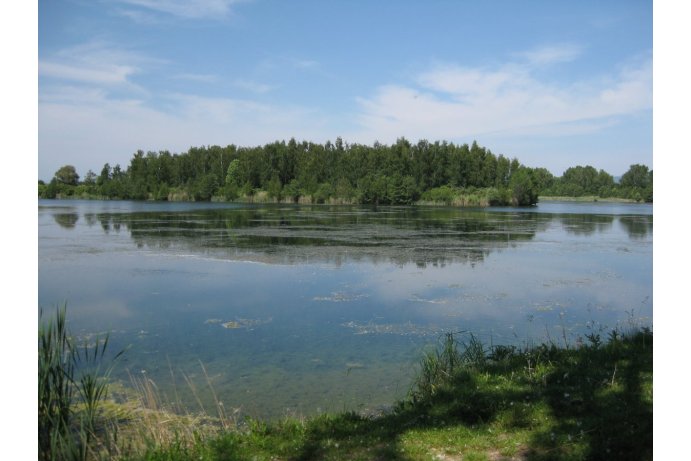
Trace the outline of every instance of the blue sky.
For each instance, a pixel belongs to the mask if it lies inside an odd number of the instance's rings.
[[[528,166],[548,168],[555,176],[574,165],[590,165],[620,176],[633,162],[653,166],[652,66],[653,40],[652,1],[470,1],[164,0],[38,0],[38,177],[47,181],[62,164],[73,164],[82,176],[90,169],[98,173],[105,162],[126,166],[135,150],[184,152],[192,146],[215,145],[251,146],[292,138],[322,143],[340,136],[347,142],[392,144],[400,136],[414,143],[421,139],[469,143],[475,140],[495,153],[517,158]]]

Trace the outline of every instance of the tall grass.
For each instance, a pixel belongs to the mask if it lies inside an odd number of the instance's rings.
[[[38,372],[38,427],[39,459],[50,460],[58,450],[63,440],[67,438],[69,433],[73,387],[70,381],[74,371],[74,364],[70,357],[68,352],[72,347],[70,339],[67,334],[65,320],[65,308],[57,312],[55,321],[41,324],[39,329]]]
[[[454,337],[454,333],[445,333],[441,345],[432,351],[426,352],[420,362],[420,370],[414,381],[411,396],[414,400],[435,395],[442,386],[448,384],[460,368],[484,364],[487,356],[485,349],[481,342],[471,333],[467,341],[459,341]]]
[[[117,438],[117,433],[99,418],[99,410],[108,393],[108,378],[115,362],[124,351],[119,352],[108,367],[103,367],[108,341],[108,334],[102,339],[97,337],[95,343],[78,345],[68,332],[66,322],[66,305],[56,309],[55,318],[45,321],[41,310],[38,338],[38,430],[39,460],[85,460],[99,457],[101,452],[112,448]]]
[[[240,427],[237,418],[240,408],[226,408],[213,387],[212,379],[208,374],[204,365],[201,361],[200,366],[206,381],[207,390],[213,398],[215,408],[209,411],[202,402],[195,382],[183,372],[182,376],[195,401],[197,409],[190,409],[180,400],[177,389],[175,373],[169,361],[170,374],[173,386],[174,400],[170,401],[153,380],[144,372],[133,375],[129,373],[130,385],[126,386],[121,383],[113,383],[113,394],[118,402],[108,402],[107,411],[117,422],[118,444],[118,459],[128,460],[139,459],[196,459],[208,459],[195,450],[207,450],[207,444],[224,433],[236,433]],[[160,458],[156,457],[162,453],[166,453]]]
[[[408,459],[430,459],[431,454],[463,455],[465,459],[526,459],[622,459],[647,460],[652,458],[652,331],[611,332],[609,341],[601,341],[598,330],[573,348],[544,344],[523,349],[512,346],[487,346],[467,331],[441,335],[436,350],[425,353],[409,399],[398,402],[392,412],[373,417],[349,413],[269,423],[248,419],[242,423],[237,420],[237,409],[228,413],[213,388],[213,381],[200,361],[201,369],[216,408],[212,416],[204,408],[192,380],[182,373],[202,412],[190,413],[180,401],[169,403],[145,372],[130,377],[131,387],[105,381],[113,366],[103,367],[108,338],[77,347],[67,331],[64,308],[58,309],[55,318],[41,324],[39,332],[39,444],[41,460],[115,459],[120,460],[262,459],[401,459],[404,449]],[[169,363],[173,385],[176,379]]]

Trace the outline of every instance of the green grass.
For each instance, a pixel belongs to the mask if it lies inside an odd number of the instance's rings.
[[[130,400],[126,411],[122,403],[106,402],[115,424],[110,426],[118,434],[117,449],[108,452],[91,450],[89,457],[105,453],[112,459],[133,460],[452,460],[652,460],[652,378],[653,334],[649,329],[624,334],[614,331],[605,342],[596,334],[589,334],[577,349],[546,344],[523,349],[510,346],[487,347],[472,335],[444,335],[436,349],[423,355],[417,376],[406,399],[397,402],[391,411],[375,417],[352,413],[326,414],[304,419],[292,418],[271,422],[248,419],[239,422],[231,418],[174,414],[156,402],[155,389],[147,380],[138,384],[139,404]],[[107,436],[101,431],[98,441]]]
[[[238,428],[184,448],[178,446],[156,447],[130,459],[165,460],[211,459],[222,460],[383,460],[421,460],[444,459],[484,460],[511,459],[542,460],[596,460],[601,459],[652,460],[652,332],[645,330],[625,337],[615,333],[605,345],[598,340],[574,350],[543,345],[526,350],[504,347],[486,348],[473,336],[463,342],[448,334],[438,349],[423,358],[420,374],[407,399],[398,403],[393,412],[377,417],[367,417],[353,413],[324,415],[304,420],[289,419],[275,424],[250,420]]]

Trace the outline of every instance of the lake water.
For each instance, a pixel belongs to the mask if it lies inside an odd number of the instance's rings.
[[[128,386],[132,376],[151,378],[163,400],[181,403],[190,411],[214,409],[209,382],[226,409],[239,408],[238,414],[269,418],[340,410],[373,411],[406,395],[422,352],[434,346],[444,332],[456,332],[462,341],[471,332],[486,344],[528,344],[548,341],[573,346],[587,333],[600,332],[604,339],[611,328],[652,327],[652,290],[653,218],[651,205],[598,203],[541,203],[535,208],[460,209],[423,207],[349,207],[40,200],[38,210],[38,306],[51,316],[56,305],[67,302],[70,330],[83,338],[110,331],[111,351],[130,346],[112,377]]]

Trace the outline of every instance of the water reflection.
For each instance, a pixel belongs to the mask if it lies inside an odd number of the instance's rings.
[[[202,389],[206,384],[198,363],[203,362],[221,398],[251,415],[280,417],[286,408],[305,413],[333,407],[357,409],[359,404],[385,404],[404,393],[421,350],[444,331],[471,331],[489,344],[542,340],[545,334],[568,334],[570,341],[587,331],[588,322],[611,326],[634,316],[652,318],[652,285],[652,216],[634,206],[619,213],[605,213],[601,207],[560,206],[552,211],[506,209],[478,210],[435,208],[292,207],[288,206],[245,207],[213,204],[170,204],[56,201],[39,203],[39,307],[68,300],[74,331],[81,334],[112,331],[113,349],[132,345],[117,376],[126,381],[129,373],[144,370],[164,390],[173,372],[183,373]]]
[[[625,228],[630,238],[635,239],[644,239],[642,238],[652,237],[653,229],[653,221],[652,216],[640,215],[642,216],[624,216],[620,218],[621,225]]]
[[[590,236],[596,233],[604,232],[610,229],[614,222],[614,216],[610,215],[584,214],[577,214],[573,215],[568,215],[560,216],[559,220],[562,224],[565,230],[571,234],[583,236]]]
[[[105,232],[122,227],[126,229],[137,246],[160,249],[183,249],[221,258],[250,260],[270,263],[293,264],[308,262],[327,262],[339,265],[346,262],[392,263],[398,265],[413,263],[419,267],[440,266],[451,263],[473,263],[482,261],[493,251],[533,239],[537,233],[549,226],[549,220],[512,213],[490,213],[478,211],[395,209],[374,212],[366,209],[282,208],[267,207],[259,209],[205,210],[194,212],[167,213],[99,214],[98,218]]]
[[[71,229],[75,227],[77,222],[79,219],[79,214],[74,212],[69,213],[54,213],[53,217],[56,223],[62,228]]]
[[[105,233],[126,229],[138,248],[186,250],[221,259],[244,260],[280,264],[323,262],[339,265],[348,262],[392,263],[398,265],[413,263],[421,268],[456,263],[477,263],[483,261],[491,252],[511,247],[534,239],[536,235],[554,226],[562,227],[568,234],[585,237],[609,231],[616,222],[620,222],[630,238],[636,239],[652,235],[652,216],[640,215],[615,216],[602,214],[559,214],[524,212],[500,212],[476,210],[405,208],[381,208],[376,211],[364,208],[286,207],[219,209],[171,212],[106,213],[90,214],[86,224],[93,226],[96,219]]]

